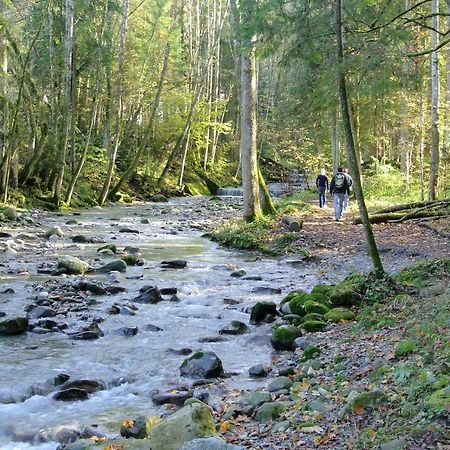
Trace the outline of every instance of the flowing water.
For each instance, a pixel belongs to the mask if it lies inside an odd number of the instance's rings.
[[[217,211],[207,199],[172,199],[168,204],[146,204],[83,210],[75,217],[71,212],[64,215],[51,214],[38,218],[41,227],[31,226],[26,229],[1,229],[10,232],[14,240],[20,232],[34,233],[56,225],[62,228],[65,236],[48,240],[38,238],[30,243],[23,241],[17,255],[0,254],[0,293],[9,288],[14,290],[13,294],[0,294],[0,310],[11,316],[24,315],[22,307],[33,302],[51,276],[37,274],[38,267],[53,265],[59,255],[77,256],[93,264],[100,264],[96,251],[102,244],[73,244],[70,237],[81,234],[102,239],[121,248],[127,245],[139,247],[145,260],[144,266],[129,267],[120,286],[127,288],[125,293],[95,297],[97,302],[89,307],[89,316],[106,319],[99,324],[105,336],[93,341],[75,341],[63,333],[37,334],[31,333],[0,338],[0,449],[32,449],[49,450],[58,447],[53,437],[60,427],[79,429],[93,424],[110,433],[116,433],[123,419],[158,413],[160,409],[152,404],[151,395],[154,390],[165,391],[190,382],[179,375],[179,367],[185,357],[168,350],[187,348],[194,350],[213,351],[222,359],[225,372],[234,374],[223,382],[227,389],[235,387],[250,387],[262,382],[248,378],[248,368],[255,364],[270,362],[269,324],[252,328],[244,335],[227,337],[218,342],[200,343],[201,338],[217,336],[220,329],[232,320],[239,320],[248,324],[250,306],[260,300],[279,301],[285,293],[294,288],[309,288],[316,279],[313,271],[285,260],[256,257],[250,254],[228,251],[201,237],[202,216],[216,222],[225,214],[235,214],[232,205]],[[73,379],[101,379],[109,388],[93,394],[85,401],[61,402],[53,400],[55,388],[49,393],[50,381],[59,373],[66,373]],[[179,302],[164,301],[157,304],[139,304],[136,316],[109,315],[107,311],[112,304],[127,304],[144,285],[178,288]],[[184,259],[189,263],[185,269],[162,269],[160,262],[171,259]],[[80,324],[85,311],[62,318],[73,332]],[[260,276],[261,281],[230,277],[230,266],[245,270],[248,276]],[[139,330],[136,336],[126,337],[114,332],[123,326],[137,326]],[[257,287],[281,288],[282,293],[278,295],[254,292]],[[148,323],[162,328],[160,332],[143,331]],[[123,227],[138,230],[140,234],[119,232]],[[106,281],[106,275],[89,275],[93,280]],[[239,300],[239,304],[230,307],[223,299]],[[79,219],[79,225],[67,225],[67,220]],[[141,223],[143,218],[149,219],[147,224]]]

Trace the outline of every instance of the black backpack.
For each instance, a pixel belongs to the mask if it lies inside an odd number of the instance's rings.
[[[347,180],[345,174],[341,172],[339,172],[335,175],[334,186],[334,190],[337,192],[342,192],[346,190],[347,188]]]

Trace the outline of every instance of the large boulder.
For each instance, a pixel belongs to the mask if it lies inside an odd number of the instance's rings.
[[[0,336],[20,334],[26,332],[28,327],[28,319],[25,317],[16,317],[14,318],[6,319],[0,321]]]
[[[264,422],[276,419],[287,410],[287,402],[271,402],[269,403],[265,403],[260,406],[257,411],[255,416],[256,420],[260,422]]]
[[[276,304],[273,302],[269,302],[263,301],[265,302],[259,302],[254,305],[251,310],[250,323],[253,324],[258,324],[264,321],[268,321],[268,319],[274,318],[277,314]]]
[[[201,438],[213,436],[216,434],[214,421],[211,410],[208,406],[202,403],[196,402],[184,407],[153,428],[150,434],[150,448],[153,450],[179,450],[185,443],[197,438]]]
[[[270,340],[272,347],[276,350],[294,350],[296,346],[295,345],[295,339],[301,336],[301,331],[299,328],[289,325],[282,325],[272,330],[272,335]]]
[[[89,264],[82,260],[78,258],[70,256],[62,256],[57,262],[56,270],[52,273],[56,275],[62,274],[75,275],[81,275],[85,273],[89,268]]]
[[[197,352],[183,362],[180,368],[181,375],[192,378],[211,378],[220,376],[223,372],[223,367],[221,361],[214,352]]]
[[[244,447],[238,446],[231,444],[226,443],[224,440],[218,437],[211,437],[207,438],[203,438],[195,439],[184,444],[180,450],[244,450]]]
[[[15,208],[11,207],[8,207],[2,211],[3,215],[9,220],[11,221],[15,221],[19,219],[19,214]]]

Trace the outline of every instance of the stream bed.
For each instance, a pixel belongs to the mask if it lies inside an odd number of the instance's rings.
[[[181,386],[191,386],[193,381],[181,378],[179,368],[188,350],[213,351],[218,355],[228,376],[212,387],[200,386],[197,392],[205,391],[211,400],[235,388],[252,388],[262,382],[249,377],[248,370],[253,365],[270,363],[269,324],[250,326],[247,333],[235,336],[219,335],[219,331],[234,319],[249,324],[249,308],[258,301],[280,301],[283,295],[295,288],[309,289],[316,281],[315,268],[296,263],[295,258],[277,259],[223,249],[201,235],[208,227],[224,218],[240,214],[239,199],[225,199],[216,203],[206,198],[176,198],[167,203],[139,204],[88,209],[63,213],[30,213],[28,221],[0,228],[4,250],[0,255],[0,311],[8,317],[25,316],[24,309],[56,287],[63,297],[66,284],[81,279],[120,286],[126,290],[120,293],[86,297],[79,310],[54,319],[65,323],[68,329],[44,334],[30,332],[14,336],[0,336],[0,450],[57,449],[58,431],[72,429],[78,431],[89,425],[110,435],[118,432],[122,420],[140,415],[161,415],[163,407],[154,405],[151,398],[155,391],[166,392]],[[101,256],[96,252],[105,243],[115,243],[119,250],[127,246],[139,247],[143,265],[129,267],[112,281],[109,274],[94,273],[84,276],[53,276],[48,273],[60,256],[75,256],[95,267],[118,258],[121,254]],[[71,379],[100,380],[107,388],[91,394],[85,401],[56,401],[53,397],[56,391],[53,381],[60,374],[69,375]],[[132,304],[141,287],[176,288],[176,297],[165,296],[158,304]],[[93,320],[97,322],[105,335],[96,340],[73,340],[69,333]],[[137,306],[134,315],[110,313],[112,305]],[[162,268],[161,261],[180,260],[188,262],[186,268]],[[64,235],[45,238],[45,231],[57,225]],[[74,243],[71,238],[82,235],[96,243]],[[128,336],[119,331],[124,327],[137,328],[137,334]],[[236,268],[246,271],[243,277],[230,276]]]

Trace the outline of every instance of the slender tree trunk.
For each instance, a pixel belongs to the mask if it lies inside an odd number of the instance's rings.
[[[376,275],[380,278],[384,276],[384,271],[376,244],[364,199],[363,191],[360,182],[360,175],[351,123],[343,62],[342,25],[342,13],[341,0],[336,0],[336,32],[337,48],[338,84],[342,116],[346,141],[347,156],[354,179],[353,185],[355,192],[362,222],[365,230],[366,238]]]
[[[339,127],[339,113],[338,109],[333,109],[331,117],[331,138],[332,160],[332,168],[333,174],[337,173],[337,170],[340,165],[340,158]]]
[[[439,139],[439,73],[438,52],[434,50],[431,54],[431,159],[430,166],[429,189],[429,199],[432,200],[436,199],[437,195],[438,177],[440,158]],[[439,0],[432,0],[432,14],[431,47],[436,48],[439,42],[437,29],[439,25],[438,19],[439,7]]]
[[[243,206],[243,218],[247,221],[254,221],[260,219],[262,215],[260,204],[256,141],[257,143],[256,104],[256,68],[254,48],[247,49],[250,55],[241,54],[241,103],[240,107],[241,121],[241,128],[240,149],[242,164]]]
[[[401,110],[400,145],[400,165],[401,171],[406,177],[406,185],[409,186],[410,168],[410,163],[408,135],[408,125],[409,121],[408,114],[408,81],[410,77],[409,59],[405,57],[402,66],[402,81],[401,104],[400,108]],[[411,6],[411,0],[405,0],[405,10],[408,11]],[[406,48],[405,54],[409,48]]]
[[[445,54],[446,60],[446,91],[445,95],[446,103],[446,112],[444,126],[444,144],[445,154],[450,155],[450,45],[447,45],[447,49]],[[447,29],[450,30],[450,0],[447,0]]]
[[[178,186],[181,188],[183,185],[183,181],[185,168],[186,164],[187,156],[189,148],[190,140],[189,131],[185,142],[183,156],[181,165],[179,181],[178,182]]]
[[[107,175],[100,195],[98,199],[99,206],[102,206],[106,199],[111,183],[117,154],[120,144],[121,125],[123,110],[122,99],[123,79],[124,56],[128,18],[128,12],[129,0],[123,0],[122,15],[119,41],[118,60],[117,79],[116,83],[115,101],[116,123],[114,133],[114,140],[109,147],[109,159]]]
[[[63,127],[61,139],[61,147],[58,162],[56,182],[54,193],[54,202],[59,208],[64,177],[66,160],[70,119],[69,115],[71,100],[71,82],[72,68],[73,46],[73,0],[66,0],[65,5],[65,48],[64,59],[65,63],[64,76],[64,102],[63,123]]]
[[[6,35],[4,30],[0,28],[0,94],[6,98],[7,94],[8,58],[8,48]],[[3,103],[3,107],[0,112],[0,166],[4,167],[3,161],[6,156],[7,146],[7,134],[9,114],[8,102],[4,101]]]

